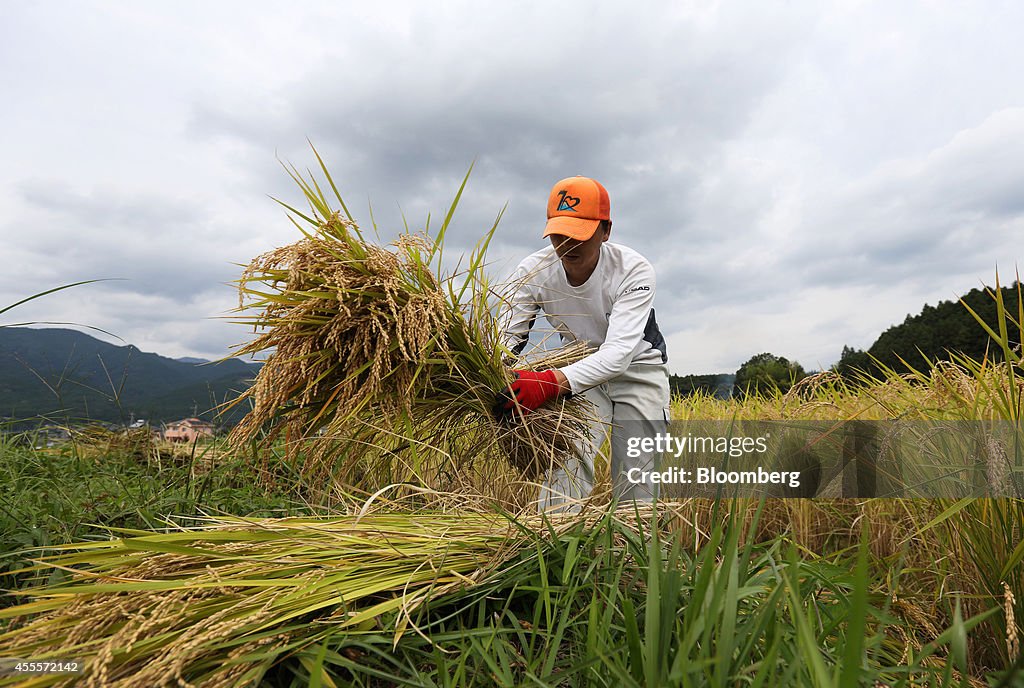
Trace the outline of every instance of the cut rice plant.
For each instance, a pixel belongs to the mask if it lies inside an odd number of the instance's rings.
[[[513,469],[519,477],[530,481],[551,465],[563,461],[587,435],[588,407],[580,397],[557,401],[526,415],[520,412],[498,419],[492,413],[496,393],[513,381],[508,364],[542,369],[577,360],[588,353],[583,347],[560,350],[532,362],[517,361],[503,344],[497,315],[503,302],[484,275],[485,253],[502,214],[474,249],[467,263],[446,274],[442,265],[444,237],[469,176],[468,172],[437,233],[406,231],[387,247],[371,242],[354,222],[319,154],[320,170],[337,200],[334,208],[312,173],[307,178],[292,167],[288,170],[310,207],[305,213],[283,203],[304,239],[254,258],[238,281],[241,321],[259,334],[235,355],[269,354],[253,386],[235,402],[250,401],[252,409],[231,433],[231,443],[242,452],[254,443],[266,453],[283,440],[286,458],[312,483],[337,483],[369,492],[394,482],[412,482],[448,490],[468,468],[477,473]]]
[[[896,566],[869,569],[867,528],[862,528],[855,565],[847,552],[830,559],[804,558],[784,537],[753,543],[763,501],[747,529],[741,516],[711,517],[703,543],[690,551],[671,524],[684,514],[637,507],[509,518],[495,513],[375,512],[330,518],[212,519],[207,526],[161,533],[121,529],[119,540],[68,545],[35,568],[41,574],[55,567],[74,569],[70,581],[31,590],[32,601],[0,612],[0,621],[15,621],[0,636],[0,657],[79,659],[85,666],[82,676],[0,677],[0,685],[20,685],[149,686],[419,685],[458,686],[531,685],[687,686],[692,685],[900,685],[905,678],[923,685],[953,685],[948,648],[954,632],[964,636],[997,610],[958,620],[950,631],[921,626],[904,596],[905,547]]]
[[[162,533],[119,529],[122,539],[62,546],[65,553],[49,557],[34,570],[66,569],[75,574],[69,583],[30,590],[34,601],[0,611],[0,618],[18,621],[0,635],[0,656],[38,659],[67,658],[85,662],[84,685],[107,686],[177,685],[228,686],[255,685],[267,669],[285,657],[340,630],[365,632],[386,622],[397,640],[408,626],[409,613],[428,597],[478,580],[522,544],[525,535],[499,514],[374,514],[325,519],[292,518],[271,520],[211,519],[207,526]],[[35,685],[52,685],[69,677],[53,675]]]

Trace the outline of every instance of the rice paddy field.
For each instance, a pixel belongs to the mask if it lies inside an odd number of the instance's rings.
[[[606,466],[594,496],[576,511],[538,514],[532,502],[545,467],[564,460],[587,425],[587,407],[579,400],[501,419],[491,413],[495,390],[508,385],[512,366],[551,367],[584,356],[583,350],[554,351],[515,361],[501,345],[492,288],[483,275],[488,235],[453,274],[443,272],[443,237],[456,203],[438,227],[383,246],[361,233],[322,166],[323,183],[293,172],[311,207],[287,210],[303,236],[297,243],[253,259],[240,280],[240,320],[257,335],[239,354],[263,353],[268,362],[241,403],[250,413],[228,438],[176,452],[139,436],[93,434],[50,449],[36,449],[31,437],[0,434],[0,588],[0,658],[75,662],[80,674],[0,670],[0,686],[1024,686],[1024,498],[667,499],[654,505],[611,502]],[[787,391],[726,400],[700,395],[672,400],[674,420],[862,420],[1001,421],[1019,429],[1022,391],[1019,342],[1024,314],[999,309],[999,322],[981,323],[1002,349],[988,361],[963,359],[856,381],[822,372]],[[1021,485],[1021,447],[981,456],[977,474],[994,485]]]

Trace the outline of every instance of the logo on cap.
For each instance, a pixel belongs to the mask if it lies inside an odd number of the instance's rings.
[[[580,198],[567,195],[567,190],[561,190],[558,194],[560,197],[560,201],[557,207],[556,212],[568,211],[577,212],[576,207],[581,202]]]

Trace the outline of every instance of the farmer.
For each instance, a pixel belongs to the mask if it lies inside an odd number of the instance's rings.
[[[646,471],[657,470],[652,452],[639,452],[637,439],[665,432],[668,418],[669,392],[666,345],[654,317],[655,275],[652,265],[635,250],[609,241],[612,226],[608,192],[598,181],[577,175],[555,183],[547,202],[547,223],[543,234],[552,244],[530,255],[519,264],[512,278],[517,289],[510,301],[505,328],[507,347],[518,356],[527,345],[530,329],[541,310],[559,333],[563,344],[581,340],[597,351],[579,361],[561,368],[539,371],[516,370],[517,378],[499,398],[498,412],[512,413],[517,403],[524,414],[561,395],[581,394],[594,404],[600,422],[594,423],[589,443],[580,448],[581,458],[568,462],[564,469],[552,469],[542,488],[538,507],[544,510],[589,496],[594,482],[594,458],[611,428],[611,473],[615,498],[649,501],[657,495],[657,484],[627,479]]]

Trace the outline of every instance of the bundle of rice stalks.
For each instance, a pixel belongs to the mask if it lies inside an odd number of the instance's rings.
[[[360,685],[602,685],[737,684],[754,677],[754,685],[841,685],[840,676],[854,675],[856,685],[876,685],[865,678],[936,677],[944,664],[935,653],[966,634],[998,609],[955,623],[949,632],[904,595],[904,562],[869,569],[867,529],[862,530],[855,569],[849,559],[801,559],[795,546],[776,536],[757,546],[746,538],[757,531],[757,513],[748,527],[723,512],[699,514],[708,531],[691,549],[670,532],[687,514],[637,507],[510,518],[488,513],[378,513],[318,519],[211,520],[206,527],[161,533],[131,531],[120,541],[73,544],[35,568],[77,567],[71,581],[24,592],[36,601],[0,611],[0,622],[14,621],[0,636],[0,656],[40,660],[77,659],[84,674],[4,677],[0,659],[0,685],[159,686]],[[905,648],[895,644],[892,631],[904,638]]]
[[[127,535],[119,540],[70,544],[27,571],[63,568],[74,571],[71,582],[17,593],[35,598],[32,602],[0,610],[0,620],[15,619],[0,637],[0,656],[40,660],[72,658],[84,663],[84,676],[50,675],[34,678],[32,685],[58,685],[74,678],[86,686],[244,686],[257,684],[270,667],[341,629],[354,632],[386,629],[398,638],[409,628],[410,613],[429,597],[481,580],[528,541],[537,515],[521,522],[527,529],[497,514],[379,514],[333,518],[252,520],[238,518],[210,519],[206,526],[162,533],[111,528]],[[0,677],[0,686],[13,683]]]
[[[336,479],[348,486],[369,490],[396,481],[426,482],[445,490],[450,484],[437,484],[440,475],[509,465],[529,480],[572,453],[580,438],[587,436],[588,410],[581,398],[557,402],[526,415],[519,413],[500,419],[491,415],[496,393],[513,380],[506,363],[515,363],[503,343],[497,316],[502,300],[491,290],[483,271],[485,250],[497,226],[497,220],[474,250],[466,267],[447,275],[442,268],[444,236],[466,182],[465,178],[437,235],[406,232],[388,247],[369,242],[352,218],[319,155],[317,159],[341,209],[334,209],[311,173],[308,180],[293,168],[289,171],[310,204],[306,214],[284,204],[304,239],[253,259],[238,282],[243,322],[253,326],[259,337],[241,348],[237,356],[270,352],[253,386],[237,400],[250,400],[252,409],[230,435],[231,444],[242,449],[255,440],[265,449],[283,437],[288,460],[314,483]],[[533,362],[533,367],[544,368],[582,358],[587,351],[576,349]]]

